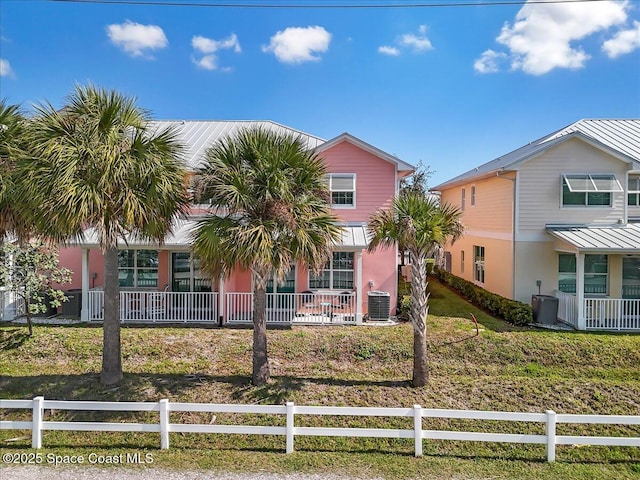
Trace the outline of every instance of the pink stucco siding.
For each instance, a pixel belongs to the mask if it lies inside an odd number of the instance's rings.
[[[333,213],[337,215],[343,220],[349,222],[366,222],[370,215],[380,208],[390,206],[396,192],[396,166],[346,141],[343,141],[324,151],[322,155],[327,165],[328,173],[356,173],[356,208],[341,208],[333,209]]]

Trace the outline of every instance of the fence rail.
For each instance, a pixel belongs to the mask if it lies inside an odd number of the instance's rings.
[[[0,400],[0,409],[31,409],[32,421],[0,420],[0,429],[32,430],[32,448],[42,448],[43,431],[50,430],[160,433],[160,449],[168,449],[170,445],[170,433],[200,433],[278,435],[286,437],[286,453],[293,453],[295,436],[317,436],[413,439],[415,456],[423,456],[423,441],[432,439],[445,440],[538,444],[546,445],[546,457],[549,462],[555,461],[556,446],[571,444],[640,447],[640,437],[613,437],[556,435],[557,424],[605,424],[640,425],[640,416],[558,414],[550,410],[542,413],[476,411],[464,410],[426,409],[416,404],[411,408],[299,406],[289,401],[286,405],[249,405],[170,402],[166,399],[155,402],[115,402],[46,400],[42,397],[37,397],[32,400]],[[525,434],[430,430],[423,430],[424,418],[463,419],[540,423],[545,426],[545,434]],[[295,415],[317,416],[400,417],[412,419],[413,429],[371,428],[295,427]],[[281,415],[285,417],[286,425],[240,425],[182,424],[170,422],[170,412],[198,412]],[[158,423],[129,423],[44,421],[45,409],[62,410],[158,412]]]

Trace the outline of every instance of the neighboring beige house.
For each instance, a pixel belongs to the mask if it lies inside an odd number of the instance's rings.
[[[559,318],[581,329],[640,330],[640,119],[621,120],[591,119],[579,121],[437,186],[432,189],[441,193],[442,201],[458,206],[462,211],[462,220],[466,228],[464,237],[446,248],[447,265],[451,272],[500,295],[529,303],[533,294],[540,293],[559,297]]]

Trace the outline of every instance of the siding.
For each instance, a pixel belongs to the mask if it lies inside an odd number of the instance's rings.
[[[506,177],[514,178],[514,174],[508,174],[502,178],[492,177],[442,191],[442,202],[461,207],[461,191],[464,187],[466,191],[466,206],[461,218],[467,232],[478,236],[482,232],[487,232],[508,234],[512,233],[512,226],[513,182]],[[471,186],[475,186],[475,206],[471,205]]]
[[[613,207],[561,207],[561,181],[563,173],[602,173],[615,174],[623,186],[625,177],[627,164],[579,140],[575,139],[564,143],[523,164],[519,172],[519,213],[517,239],[528,240],[541,239],[545,238],[544,228],[546,224],[614,224],[624,217],[624,202],[626,202],[626,193],[613,193]]]
[[[345,222],[366,222],[370,215],[380,208],[389,208],[394,197],[396,185],[396,173],[394,165],[363,150],[346,141],[344,141],[322,152],[329,173],[356,173],[356,208],[333,209],[333,213],[339,216]]]

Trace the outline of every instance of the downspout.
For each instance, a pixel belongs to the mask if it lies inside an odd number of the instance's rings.
[[[500,170],[495,173],[497,178],[503,179],[513,182],[512,215],[512,254],[511,289],[511,299],[515,299],[516,281],[516,251],[515,253],[516,233],[517,209],[516,210],[517,194],[517,172],[515,178],[504,177],[502,174],[505,170]]]

